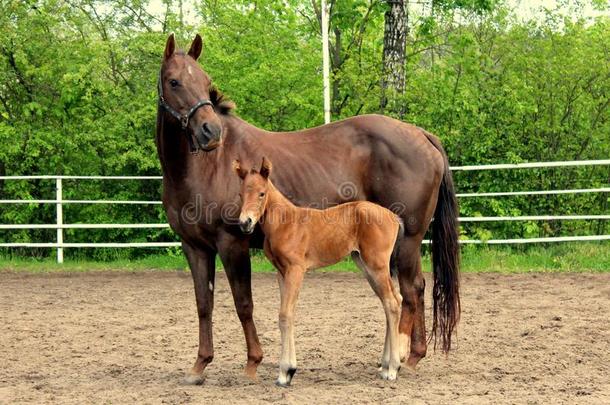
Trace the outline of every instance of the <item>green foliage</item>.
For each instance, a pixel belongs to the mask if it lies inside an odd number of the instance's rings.
[[[610,70],[607,45],[610,41],[609,21],[606,17],[589,24],[584,20],[562,20],[561,27],[556,26],[556,14],[548,14],[545,21],[520,23],[505,9],[499,8],[487,18],[457,25],[440,17],[433,32],[421,34],[428,50],[421,53],[416,39],[409,62],[411,75],[406,102],[411,107],[407,119],[439,135],[443,140],[452,164],[456,165],[592,159],[603,159],[610,155],[610,122],[609,118]],[[460,192],[594,188],[608,186],[610,174],[607,167],[580,169],[573,168],[476,172],[457,172],[455,178]],[[466,216],[558,215],[563,214],[603,214],[608,212],[607,196],[603,194],[571,195],[461,199],[461,215]],[[605,233],[608,225],[602,221],[554,221],[545,223],[488,223],[464,224],[464,236],[485,239],[507,237],[526,237]]]
[[[195,31],[204,34],[204,49],[200,61],[215,83],[237,103],[237,113],[254,124],[270,130],[292,130],[322,124],[321,46],[318,2],[264,0],[253,3],[242,0],[202,0],[197,3],[197,25],[186,24],[179,9],[169,0],[163,2],[165,11],[152,15],[147,0],[98,1],[94,0],[0,0],[0,174],[156,175],[160,173],[154,142],[156,103],[156,79],[167,33],[176,31],[180,44],[186,48]],[[590,20],[567,17],[558,10],[548,11],[541,20],[523,21],[504,5],[492,0],[430,1],[430,7],[411,13],[407,63],[406,119],[441,136],[453,165],[532,161],[593,159],[610,157],[610,33],[608,16]],[[379,110],[379,87],[385,2],[374,0],[334,0],[330,16],[333,120]],[[607,187],[610,177],[608,167],[455,173],[459,192]],[[462,216],[608,213],[608,197],[604,194],[461,199]],[[602,221],[555,221],[537,222],[471,223],[463,225],[462,237],[483,239],[607,233],[608,225]],[[65,223],[165,223],[165,214],[159,205],[66,205]],[[159,200],[159,181],[87,181],[64,181],[64,199],[116,199]],[[177,238],[167,230],[66,230],[66,242],[171,241]],[[54,205],[0,205],[0,223],[55,223]],[[55,198],[55,184],[50,180],[24,181],[0,181],[0,199]],[[72,258],[121,259],[151,254],[147,250],[119,253],[111,249],[67,250]],[[54,230],[21,230],[0,232],[0,240],[20,242],[54,240]],[[12,253],[45,257],[53,253],[48,249],[11,250]],[[592,1],[592,8],[608,11],[606,2]]]
[[[204,51],[200,60],[206,70],[238,106],[238,114],[251,123],[272,130],[295,130],[319,124],[322,119],[319,96],[322,92],[319,41],[310,31],[307,21],[299,17],[299,4],[293,1],[288,8],[284,1],[270,0],[253,3],[246,1],[215,1],[203,0],[200,7],[202,22],[201,31],[204,38]]]

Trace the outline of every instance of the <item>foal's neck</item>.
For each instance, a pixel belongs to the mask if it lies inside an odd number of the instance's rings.
[[[296,222],[301,208],[297,207],[276,188],[270,179],[267,194],[267,202],[265,210],[263,214],[261,224],[263,231],[267,236],[271,234],[279,228],[279,226]]]
[[[281,206],[287,208],[298,208],[286,197],[275,187],[271,180],[268,180],[268,206],[272,201],[276,205]]]

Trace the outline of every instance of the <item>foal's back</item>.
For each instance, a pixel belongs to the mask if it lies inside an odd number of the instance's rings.
[[[322,210],[304,208],[299,209],[302,234],[299,236],[305,240],[301,241],[308,268],[316,268],[328,266],[336,263],[352,252],[360,252],[364,250],[368,252],[376,252],[381,257],[389,258],[394,247],[400,226],[400,220],[397,215],[385,208],[367,201],[359,201],[341,204],[337,206]]]

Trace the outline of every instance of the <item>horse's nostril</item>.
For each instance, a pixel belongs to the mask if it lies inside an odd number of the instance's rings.
[[[209,127],[208,123],[204,123],[202,126],[203,133],[207,136],[209,137],[213,134],[212,133]]]
[[[202,124],[202,134],[206,136],[209,139],[217,139],[220,137],[221,129],[217,125],[208,123],[209,122],[206,122]]]

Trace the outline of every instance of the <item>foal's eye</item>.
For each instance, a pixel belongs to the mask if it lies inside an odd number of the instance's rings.
[[[172,88],[175,88],[179,86],[179,84],[178,80],[173,79],[172,78],[169,82]]]
[[[264,194],[266,193],[262,192],[260,193],[259,194],[259,198],[262,198],[266,195]]]

